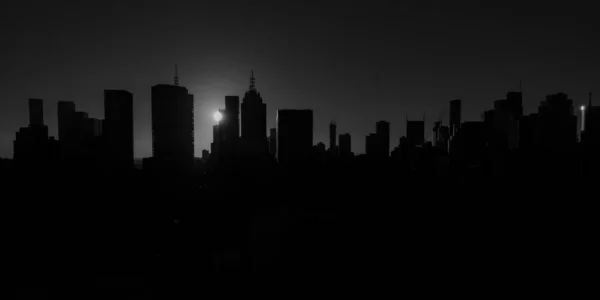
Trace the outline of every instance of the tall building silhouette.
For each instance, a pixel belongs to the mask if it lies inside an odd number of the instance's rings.
[[[522,117],[523,115],[523,110],[522,99],[523,95],[522,92],[508,92],[506,96],[506,99],[508,103],[508,107],[510,112],[518,118]]]
[[[351,135],[348,133],[344,134],[340,134],[339,137],[339,156],[343,158],[344,158],[352,156],[351,145]]]
[[[238,96],[225,96],[225,109],[223,113],[223,120],[219,123],[226,127],[224,135],[226,135],[225,139],[233,141],[239,139],[240,123],[239,119],[240,115],[240,105]]]
[[[492,124],[494,132],[494,137],[502,140],[496,144],[502,143],[507,148],[511,150],[518,148],[519,144],[519,122],[522,116],[522,93],[518,92],[508,92],[506,99],[498,100],[494,101],[493,119]]]
[[[582,137],[582,141],[587,144],[600,145],[600,106],[592,106],[592,95],[590,92],[589,96],[588,105],[584,107],[584,112],[583,110],[584,117],[584,121]]]
[[[74,130],[76,133],[76,139],[79,147],[82,142],[88,139],[92,136],[92,132],[87,124],[88,124],[89,115],[87,112],[75,111],[73,115],[73,122]]]
[[[213,124],[213,140],[211,144],[211,151],[210,149],[211,155],[211,159],[215,161],[219,161],[220,147],[220,140],[221,142],[220,133],[220,126],[219,124],[215,124],[214,126]]]
[[[242,119],[241,137],[245,153],[251,155],[258,155],[267,153],[268,149],[268,144],[266,134],[267,129],[266,124],[266,105],[256,88],[254,75],[252,71],[249,88],[245,94],[241,105]]]
[[[547,95],[545,101],[541,102],[538,108],[537,141],[538,146],[547,150],[567,150],[573,147],[577,140],[577,117],[574,115],[573,100],[568,98],[568,95],[564,93],[556,93],[558,94]]]
[[[194,136],[193,95],[189,94],[187,88],[176,85],[160,84],[152,87],[151,92],[152,120],[152,142],[153,164],[153,168],[166,169],[176,171],[188,171],[192,168],[194,161]]]
[[[424,142],[425,126],[424,121],[411,121],[407,120],[406,133],[406,139],[408,144],[413,146],[422,145]]]
[[[276,128],[272,128],[270,129],[269,142],[269,152],[272,156],[276,157],[277,153],[277,130]]]
[[[41,99],[35,99],[31,98],[33,99],[29,99],[29,109],[30,123],[30,127],[37,127],[44,126],[43,117],[43,100]]]
[[[70,101],[59,101],[57,105],[58,111],[58,135],[60,142],[69,142],[75,138],[74,129],[74,123],[75,103]]]
[[[134,151],[133,94],[124,90],[104,90],[104,111],[105,109],[104,133],[108,160],[112,167],[128,169],[133,167]]]
[[[98,138],[102,137],[104,128],[104,120],[95,118],[88,118],[86,124],[86,130],[89,134],[91,136],[95,138]]]
[[[519,123],[519,148],[523,150],[528,151],[533,150],[536,145],[537,128],[538,120],[538,114],[531,114],[522,117]]]
[[[220,160],[230,160],[235,156],[239,142],[239,96],[225,96],[225,109],[220,109],[219,112],[221,113],[222,117],[218,125],[218,142],[219,156]]]
[[[376,124],[376,133],[371,133],[366,136],[365,145],[365,150],[367,155],[372,158],[385,158],[389,157],[390,129],[390,123],[386,121],[378,121]]]
[[[449,123],[450,131],[450,135],[453,136],[456,134],[459,129],[461,125],[461,99],[457,99],[455,100],[450,101],[450,119]]]
[[[472,121],[462,123],[460,132],[459,130],[451,142],[450,152],[452,159],[463,167],[474,167],[483,168],[484,155],[486,144],[486,125],[484,122]]]
[[[583,107],[584,123],[584,130],[582,133],[581,138],[583,146],[584,154],[583,166],[582,171],[587,175],[597,174],[600,167],[600,106],[592,106],[592,95],[590,91],[589,95],[588,106]]]
[[[28,126],[20,128],[13,143],[14,151],[13,157],[17,164],[21,166],[33,167],[37,167],[48,160],[48,127],[43,124],[43,100],[39,99],[29,99],[29,114],[30,118]]]
[[[294,110],[284,109],[278,110],[277,119],[277,154],[279,163],[283,164],[304,162],[310,157],[313,146],[313,110]]]
[[[376,131],[378,147],[378,155],[385,158],[389,157],[390,141],[390,123],[386,121],[378,121],[376,124]]]
[[[329,125],[329,149],[330,153],[335,154],[337,146],[336,143],[337,136],[336,133],[336,124],[333,120]]]
[[[433,130],[433,138],[434,136],[433,146],[438,149],[443,149],[441,150],[447,151],[449,138],[449,127],[447,126],[442,125],[442,121],[437,121],[439,122],[435,122]]]
[[[377,155],[377,145],[378,147],[377,135],[374,133],[369,133],[365,138],[365,153],[370,157],[376,157]]]

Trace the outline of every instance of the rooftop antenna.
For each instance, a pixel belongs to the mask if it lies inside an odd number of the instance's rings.
[[[255,78],[253,73],[253,69],[251,73],[250,83],[250,87],[249,87],[251,91],[252,91],[256,90],[255,85]]]
[[[522,80],[520,80],[519,83],[519,92],[522,93]]]
[[[174,85],[177,86],[179,85],[178,68],[177,64],[176,63],[175,66],[175,72],[174,81]]]

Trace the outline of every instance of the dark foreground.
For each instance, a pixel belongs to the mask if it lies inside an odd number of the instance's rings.
[[[23,298],[65,297],[70,294],[86,299],[180,299],[229,296],[322,297],[356,296],[361,297],[454,295],[467,296],[563,294],[573,296],[591,285],[597,230],[596,187],[592,181],[579,178],[458,178],[361,172],[361,177],[351,172],[322,170],[318,172],[281,172],[268,176],[255,171],[223,174],[205,178],[150,177],[139,174],[126,177],[74,176],[59,178],[28,176],[5,176],[4,212],[7,217],[6,235],[11,283]]]

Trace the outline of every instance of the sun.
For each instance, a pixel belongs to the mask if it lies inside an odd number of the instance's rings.
[[[217,123],[221,121],[223,117],[220,111],[216,111],[213,116],[214,119]]]

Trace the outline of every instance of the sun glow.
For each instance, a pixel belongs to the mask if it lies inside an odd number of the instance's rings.
[[[223,117],[221,113],[222,112],[216,111],[213,116],[214,120],[218,123],[222,120]]]

